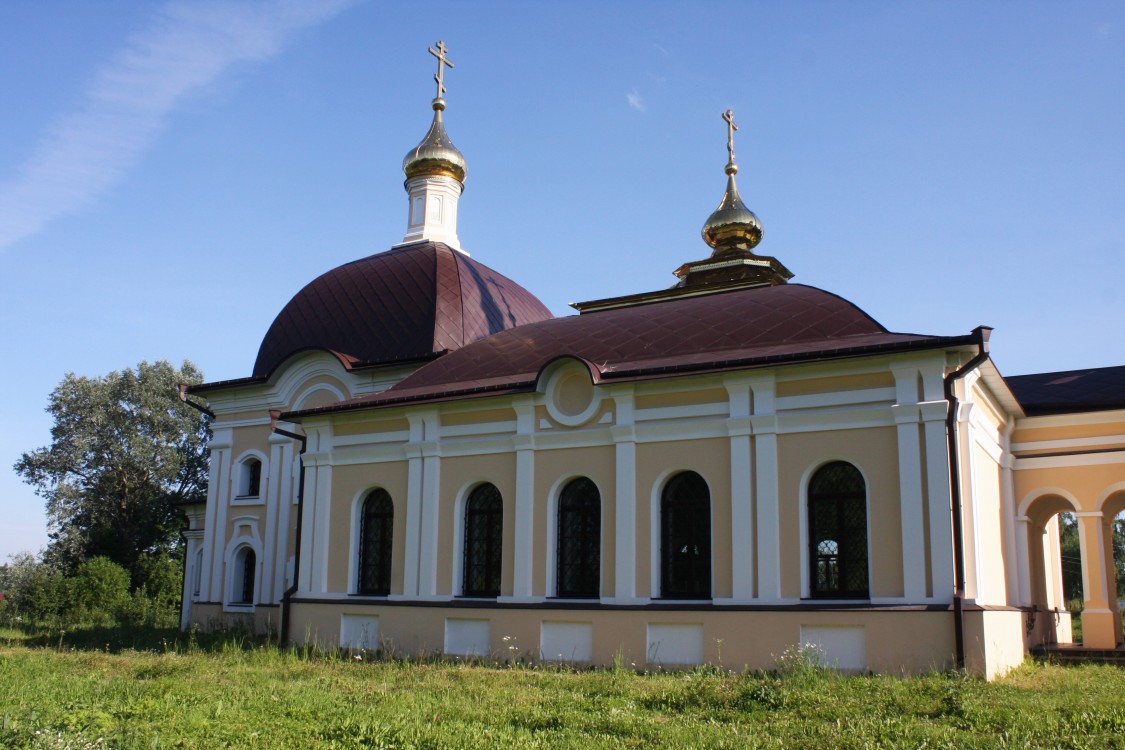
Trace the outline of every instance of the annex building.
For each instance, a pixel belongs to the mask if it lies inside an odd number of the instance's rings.
[[[242,624],[289,640],[406,653],[508,656],[512,650],[535,659],[670,666],[714,662],[733,669],[773,667],[776,656],[799,643],[819,644],[827,662],[847,670],[922,671],[959,665],[992,677],[1021,662],[1032,645],[1071,641],[1071,620],[1062,598],[1057,514],[1078,515],[1083,564],[1085,644],[1113,648],[1122,641],[1110,537],[1113,518],[1125,508],[1125,367],[1002,378],[989,356],[987,327],[950,335],[897,334],[832,292],[798,284],[780,260],[756,253],[763,229],[737,192],[733,116],[727,112],[729,160],[723,201],[703,226],[699,257],[678,267],[674,286],[577,304],[579,314],[556,319],[531,292],[460,250],[456,223],[467,164],[443,126],[446,48],[438,42],[437,94],[429,133],[404,159],[409,223],[401,244],[329,271],[299,290],[268,329],[249,377],[186,388],[182,394],[214,413],[207,503],[190,506],[182,625]]]

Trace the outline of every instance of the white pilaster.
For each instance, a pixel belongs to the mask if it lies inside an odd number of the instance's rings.
[[[534,405],[530,399],[521,399],[515,403],[516,418],[516,492],[514,513],[515,537],[512,601],[532,601],[532,578],[534,554],[534,463],[535,456],[534,443]]]
[[[322,425],[308,430],[308,449],[305,455],[306,476],[305,497],[307,510],[304,521],[310,524],[305,526],[302,533],[307,532],[308,543],[302,551],[302,567],[308,564],[308,576],[302,571],[302,579],[306,591],[319,594],[328,593],[328,560],[331,543],[331,517],[332,499],[331,495],[332,471],[330,456],[333,439],[332,426]],[[312,503],[308,502],[311,495]]]
[[[924,424],[925,453],[930,543],[931,596],[938,602],[951,602],[955,586],[952,534],[952,511],[949,481],[949,460],[945,418],[948,411],[948,402],[942,401],[924,405],[922,413]]]
[[[437,546],[439,519],[440,487],[440,416],[435,410],[421,414],[422,433],[419,448],[421,457],[420,512],[420,525],[418,537],[418,565],[417,594],[423,598],[436,596],[437,584]]]
[[[977,440],[976,432],[971,413],[976,404],[967,400],[971,395],[972,385],[969,381],[976,373],[969,374],[963,381],[965,387],[963,399],[959,404],[957,416],[962,484],[962,509],[969,511],[968,518],[963,520],[965,527],[972,535],[972,554],[966,557],[966,597],[975,600],[980,599],[983,594],[981,535],[981,526],[979,521],[980,503],[976,495],[979,484],[977,466],[974,456]]]
[[[266,516],[261,561],[263,574],[259,589],[261,601],[265,603],[273,603],[277,602],[275,581],[282,577],[282,570],[276,565],[275,554],[278,543],[277,535],[279,507],[282,503],[281,496],[281,477],[287,473],[282,460],[284,445],[289,439],[272,432],[269,438],[270,449],[268,478],[264,483],[264,499]]]
[[[1005,427],[1002,438],[1001,489],[1001,503],[1003,510],[1001,517],[1002,530],[1009,553],[1005,558],[1007,604],[1019,603],[1020,575],[1025,568],[1008,557],[1017,553],[1016,508],[1013,472],[1014,458],[1010,450],[1011,436],[1015,425],[1013,420]]]
[[[750,385],[753,398],[751,424],[753,433],[755,502],[757,514],[756,536],[758,582],[757,591],[759,602],[773,602],[781,599],[778,444],[775,408],[775,382],[772,376],[753,380]]]
[[[418,594],[423,597],[434,597],[437,592],[437,545],[439,521],[440,487],[440,473],[441,457],[436,455],[424,455],[422,462],[422,499],[418,586]],[[428,450],[436,452],[436,445]]]
[[[636,439],[634,425],[634,396],[632,388],[621,388],[615,392],[616,423],[613,429],[615,448],[615,577],[613,602],[618,603],[628,603],[637,601],[636,578]]]
[[[1016,564],[1019,570],[1019,606],[1031,606],[1032,600],[1030,574],[1030,549],[1029,545],[1030,525],[1030,519],[1026,516],[1020,516],[1015,519],[1017,527],[1016,538],[1016,553],[1017,557]]]
[[[273,539],[275,576],[273,591],[273,601],[279,601],[290,584],[287,578],[287,565],[291,552],[288,548],[291,510],[296,483],[294,475],[294,439],[276,435],[271,437],[271,443],[275,437],[283,438],[284,442],[278,441],[275,460],[271,459],[271,465],[277,463],[279,479],[278,483],[277,524],[276,535]]]
[[[210,568],[205,571],[208,575],[206,585],[208,589],[206,595],[200,594],[208,601],[221,601],[223,596],[222,584],[223,566],[223,556],[226,544],[227,531],[226,527],[227,509],[230,499],[230,468],[233,433],[230,428],[213,429],[211,445],[211,464],[208,497],[208,514],[205,544],[212,554],[205,564]]]
[[[920,375],[917,366],[892,367],[896,385],[896,404],[891,409],[896,424],[899,478],[899,498],[903,575],[903,595],[908,602],[918,602],[926,599],[924,504],[922,480],[921,447],[919,431],[920,411],[918,406]]]
[[[751,472],[751,425],[750,421],[751,403],[749,382],[739,379],[727,383],[729,410],[728,430],[730,438],[731,504],[731,570],[732,590],[731,603],[749,603],[755,596],[755,581],[754,558],[755,552],[753,506],[753,492]]]
[[[403,597],[416,597],[420,594],[419,579],[421,559],[422,522],[424,497],[424,462],[422,445],[426,438],[425,414],[415,413],[409,415],[409,441],[405,447],[405,452],[408,459],[408,472],[405,528]]]

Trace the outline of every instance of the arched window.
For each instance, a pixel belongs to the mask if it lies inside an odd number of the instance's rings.
[[[665,486],[661,501],[661,596],[665,598],[686,599],[707,599],[711,597],[711,522],[709,489],[702,477],[693,471],[676,474]]]
[[[360,526],[358,594],[384,596],[390,593],[393,526],[393,503],[388,492],[383,489],[377,489],[369,493],[362,506]]]
[[[490,484],[483,484],[473,489],[468,497],[465,508],[463,584],[462,591],[464,596],[493,597],[500,595],[502,562],[503,524],[503,503],[500,493],[496,487]]]
[[[809,481],[808,496],[808,528],[810,595],[814,597],[839,598],[867,598],[869,594],[866,496],[865,482],[858,469],[849,463],[833,462],[818,469]]]
[[[250,457],[241,462],[237,497],[258,497],[260,494],[262,463],[258,458]]]
[[[253,605],[256,568],[256,556],[254,550],[248,546],[242,546],[236,553],[234,559],[234,567],[232,579],[232,591],[231,604]]]
[[[596,485],[589,478],[577,478],[568,483],[564,488],[559,499],[557,524],[557,596],[565,598],[597,598],[600,594],[600,559],[601,507],[600,494]]]

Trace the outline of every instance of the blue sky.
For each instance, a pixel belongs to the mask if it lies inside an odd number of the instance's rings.
[[[447,76],[447,128],[470,164],[458,233],[468,252],[534,291],[558,315],[568,303],[666,287],[680,263],[707,255],[698,230],[723,195],[727,107],[736,114],[740,191],[765,226],[760,252],[778,257],[805,283],[831,290],[856,303],[893,331],[962,334],[979,324],[994,325],[993,357],[1004,374],[1125,364],[1125,3],[1105,3],[685,3],[251,2],[111,3],[0,1],[0,392],[6,428],[0,433],[0,558],[47,543],[42,501],[9,469],[21,452],[49,443],[48,394],[67,371],[96,376],[147,359],[193,360],[213,381],[247,375],[271,319],[300,287],[323,271],[400,242],[407,222],[400,159],[427,131],[434,64],[426,49],[442,38],[456,66]]]

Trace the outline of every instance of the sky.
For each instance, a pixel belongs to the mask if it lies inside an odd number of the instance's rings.
[[[337,265],[388,249],[403,238],[407,218],[401,159],[429,128],[436,62],[426,49],[443,39],[455,67],[446,73],[446,129],[469,163],[459,211],[459,239],[473,257],[523,284],[557,315],[573,313],[567,303],[664,288],[680,264],[707,256],[699,228],[723,196],[727,108],[735,112],[739,191],[765,227],[759,253],[776,256],[803,282],[850,299],[892,331],[953,335],[992,325],[992,358],[1005,375],[1125,364],[1125,3],[1008,2],[466,2],[388,3],[357,0],[110,3],[0,1],[0,442],[0,559],[47,544],[44,502],[10,469],[20,455],[50,442],[49,394],[67,372],[96,377],[147,360],[193,361],[211,381],[247,376],[271,320],[304,284]]]

